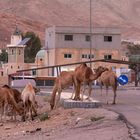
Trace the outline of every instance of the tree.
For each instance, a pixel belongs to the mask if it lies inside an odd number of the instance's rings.
[[[129,52],[128,51],[129,61],[132,62],[129,66],[130,69],[134,70],[136,76],[135,77],[135,86],[138,86],[138,83],[140,79],[139,80],[140,76],[139,78],[140,68],[140,64],[137,63],[140,62],[140,45],[136,44],[136,45],[132,43],[128,45],[127,48]]]
[[[0,61],[1,61],[5,63],[9,62],[8,61],[8,52],[7,54],[6,49],[2,49],[1,52],[0,57]]]
[[[28,41],[26,48],[25,46],[24,55],[25,63],[32,63],[36,60],[35,59],[37,53],[41,48],[42,47],[41,44],[40,38],[33,32],[26,32],[24,36],[23,34],[23,39],[26,38],[31,38],[29,42]]]

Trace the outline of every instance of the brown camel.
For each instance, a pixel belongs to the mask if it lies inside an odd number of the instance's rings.
[[[112,104],[116,104],[116,97],[117,83],[117,77],[115,73],[110,69],[106,70],[108,71],[103,72],[99,78],[99,82],[101,87],[101,93],[102,91],[102,86],[103,84],[106,88],[107,102],[108,105],[108,90],[109,86],[111,86],[113,90],[114,94],[114,96]]]
[[[60,99],[61,94],[62,90],[68,88],[69,86],[73,86],[73,84],[75,88],[74,73],[74,71],[62,71],[59,76],[55,79],[55,83],[53,89],[53,91],[51,97],[50,103],[51,109],[56,108],[56,106],[57,106]],[[58,91],[58,97],[55,103],[56,94]]]
[[[21,97],[21,91],[20,93],[17,89],[13,88],[9,87],[11,86],[5,85],[2,87],[10,90],[8,91],[11,91],[11,95],[12,93],[15,100],[18,105],[18,106],[22,111],[23,109],[23,105],[22,107],[23,103]],[[14,110],[14,106],[9,106],[11,110],[11,115],[12,113],[11,118],[12,120],[14,116],[14,120],[16,120],[16,115],[17,113],[15,109]]]
[[[15,100],[13,95],[14,95],[12,90],[10,90],[7,88],[1,87],[0,90],[0,100],[1,110],[2,108],[1,113],[1,121],[2,119],[3,113],[5,117],[6,111],[6,109],[9,104],[13,106],[14,110],[20,114],[18,115],[22,115],[23,118],[23,110],[21,110],[18,106],[18,105]]]
[[[103,72],[107,69],[101,66],[99,66],[95,71],[95,75],[92,70],[92,69],[85,64],[86,63],[83,63],[75,69],[75,73],[76,87],[76,93],[74,99],[77,100],[81,100],[80,97],[80,93],[81,85],[83,82],[84,86],[87,84],[88,84],[89,88],[88,87],[89,92],[87,93],[89,93],[88,98],[89,99],[91,95],[92,87],[92,82],[98,78],[101,74]],[[85,91],[85,87],[83,88],[82,97],[83,99],[83,94]]]

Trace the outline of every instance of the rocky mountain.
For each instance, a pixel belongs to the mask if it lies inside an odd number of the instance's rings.
[[[10,36],[13,32],[15,28],[16,22],[19,28],[24,32],[29,31],[33,31],[41,37],[42,42],[44,42],[45,28],[52,25],[63,26],[89,26],[90,8],[90,0],[0,0],[0,48],[5,47],[5,43],[6,44],[10,42]],[[140,40],[140,0],[92,0],[92,26],[101,27],[109,26],[114,27],[120,27],[122,32],[122,39],[129,39]]]

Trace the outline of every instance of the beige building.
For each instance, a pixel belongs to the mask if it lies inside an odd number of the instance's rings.
[[[89,61],[91,57],[91,61],[92,60],[103,59],[117,59],[122,60],[123,58],[120,51],[121,47],[121,33],[119,28],[110,28],[106,27],[102,28],[92,28],[92,33],[90,36],[90,29],[85,27],[69,27],[54,26],[47,28],[45,34],[45,45],[48,51],[48,56],[49,58],[48,65],[55,65],[72,63],[85,61]],[[115,68],[125,67],[124,65],[118,64],[98,62],[99,63],[92,63],[93,68],[99,66],[97,65],[102,65],[110,67],[111,66]],[[75,66],[70,66],[68,67],[63,67],[60,69],[65,70],[70,70],[75,68]],[[90,50],[91,52],[91,56],[90,55]]]
[[[7,64],[3,64],[0,70],[1,75],[0,76],[1,79],[0,84],[4,84],[8,83],[8,75],[12,74],[16,76],[16,73],[18,70],[31,69],[42,67],[57,65],[64,64],[87,61],[91,60],[106,59],[116,59],[123,60],[124,56],[120,51],[121,49],[121,33],[119,28],[93,28],[92,30],[92,34],[90,34],[90,29],[85,27],[67,27],[53,26],[48,28],[47,28],[45,32],[45,47],[40,50],[37,54],[36,56],[35,63],[24,63],[24,53],[25,43],[22,39],[21,32],[20,32],[17,27],[15,31],[11,37],[11,41],[9,45],[7,45],[8,58],[8,62]],[[57,70],[55,69],[42,69],[38,70],[33,70],[26,72],[21,73],[21,78],[24,74],[24,76],[28,75],[36,77],[41,77],[39,78],[50,76],[56,76],[57,74]],[[97,63],[92,63],[92,67],[94,68],[100,65],[110,67],[110,66],[114,68],[115,69],[122,69],[128,66],[124,65],[111,63],[95,62]],[[76,66],[77,65],[72,65],[70,66],[65,66],[61,67],[61,70],[74,70]]]

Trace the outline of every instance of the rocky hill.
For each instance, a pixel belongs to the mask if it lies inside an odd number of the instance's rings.
[[[23,0],[0,0],[0,48],[5,47],[5,43],[6,44],[10,42],[10,36],[13,32],[15,28],[15,24],[17,23],[19,28],[24,32],[29,31],[33,31],[38,34],[41,38],[42,42],[44,41],[45,28],[52,25],[77,26],[89,26],[89,9],[90,5],[89,0]],[[99,26],[111,26],[120,27],[122,31],[122,39],[131,39],[140,40],[140,0],[92,0],[92,27]]]

